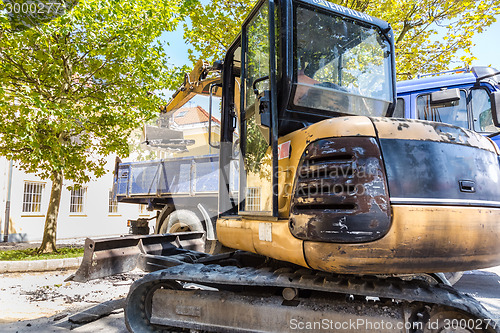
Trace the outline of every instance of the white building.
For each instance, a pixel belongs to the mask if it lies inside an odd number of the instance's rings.
[[[73,183],[65,180],[62,193],[58,220],[57,239],[60,240],[65,238],[82,237],[111,236],[128,233],[127,220],[153,216],[155,212],[148,212],[143,205],[126,204],[113,202],[110,195],[113,183],[113,175],[110,171],[104,176],[87,184],[78,190],[71,191],[66,188]],[[51,181],[44,180],[32,174],[27,174],[13,165],[11,178],[10,213],[8,239],[15,242],[42,241],[44,224],[49,201],[51,189]],[[5,158],[0,158],[0,204],[1,236],[0,241],[4,240],[5,216],[6,204],[8,195],[9,163]],[[110,158],[107,168],[112,169],[114,165]]]
[[[114,156],[108,158],[107,168],[110,172],[98,179],[87,184],[81,189],[70,191],[67,187],[74,184],[70,181],[65,180],[60,205],[57,227],[57,239],[80,237],[89,237],[112,236],[128,233],[127,220],[132,219],[153,217],[156,213],[147,211],[145,205],[130,204],[113,202],[111,194],[113,183]],[[8,236],[9,241],[20,242],[42,241],[45,219],[51,192],[51,181],[42,179],[32,174],[28,174],[16,168],[14,163],[11,176],[10,213]],[[211,148],[208,144],[208,123],[209,115],[201,106],[181,108],[171,114],[169,128],[178,131],[183,139],[192,142],[183,150],[168,153],[164,150],[150,147],[160,158],[187,156],[196,156],[217,153],[217,149]],[[9,167],[9,161],[2,157],[0,161],[0,226],[1,233],[0,242],[4,239],[5,218],[6,204],[8,195]],[[219,142],[220,121],[213,116],[212,129],[212,142]],[[134,161],[139,153],[135,152],[127,161]],[[155,223],[154,218],[150,223],[151,232]]]

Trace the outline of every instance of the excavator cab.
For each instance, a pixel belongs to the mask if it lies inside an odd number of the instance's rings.
[[[369,16],[328,2],[288,1],[271,2],[263,1],[257,5],[243,25],[241,35],[229,49],[224,62],[224,96],[222,125],[226,135],[221,138],[228,151],[221,150],[221,169],[227,170],[229,151],[237,128],[242,155],[240,180],[240,199],[237,207],[226,205],[227,197],[225,191],[220,191],[221,213],[261,214],[279,217],[278,193],[272,193],[272,189],[276,190],[286,185],[279,183],[278,161],[287,154],[288,145],[280,146],[278,138],[323,120],[347,115],[388,116],[394,111],[394,55],[392,30],[387,23]],[[225,180],[231,176],[224,171],[220,188],[226,188]],[[259,196],[261,205],[253,204]],[[256,187],[254,182],[263,183]]]

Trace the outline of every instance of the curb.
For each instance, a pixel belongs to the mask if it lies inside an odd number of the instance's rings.
[[[20,273],[42,271],[52,271],[66,269],[78,268],[82,261],[83,257],[79,257],[75,258],[51,259],[42,260],[38,260],[10,261],[0,261],[0,273],[11,273],[18,272]]]

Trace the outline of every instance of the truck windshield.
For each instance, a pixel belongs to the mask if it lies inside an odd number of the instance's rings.
[[[344,19],[339,16],[326,15],[321,12],[298,6],[295,9],[294,35],[295,41],[294,60],[295,71],[293,95],[292,103],[298,111],[306,112],[311,111],[329,116],[336,115],[352,115],[385,116],[389,106],[393,99],[391,69],[391,46],[376,28],[359,24],[353,21]]]

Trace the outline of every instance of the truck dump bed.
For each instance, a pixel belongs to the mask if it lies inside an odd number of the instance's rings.
[[[165,198],[183,196],[198,196],[217,195],[219,178],[219,155],[205,155],[196,157],[182,157],[140,162],[119,163],[115,171],[114,192],[119,202],[140,203],[147,203],[147,199],[160,197]]]

